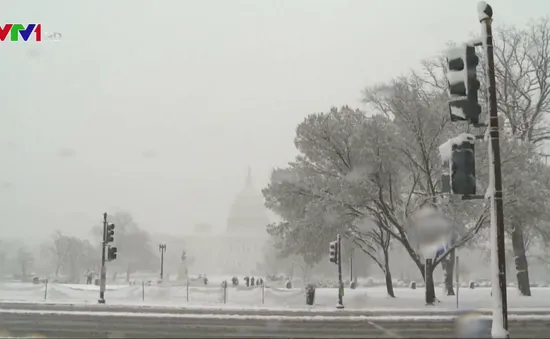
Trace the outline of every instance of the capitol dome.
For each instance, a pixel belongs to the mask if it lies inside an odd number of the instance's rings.
[[[269,223],[269,220],[263,198],[260,191],[253,187],[250,168],[249,167],[244,189],[235,197],[235,198],[231,206],[227,222],[227,233],[232,235],[236,234],[249,235],[267,234],[266,227]]]

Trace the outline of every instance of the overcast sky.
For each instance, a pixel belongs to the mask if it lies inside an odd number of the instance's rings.
[[[283,165],[295,155],[293,143],[294,128],[307,114],[346,104],[360,108],[360,89],[398,75],[440,51],[448,41],[462,41],[479,31],[475,1],[437,0],[193,0],[81,0],[1,1],[0,23],[41,23],[44,32],[62,32],[62,42],[0,42],[0,210],[2,237],[45,236],[56,228],[77,235],[86,235],[91,226],[99,222],[103,212],[128,211],[149,231],[183,233],[202,221],[223,230],[231,200],[243,188],[247,166],[251,165],[256,188],[264,187],[272,167]],[[531,18],[550,13],[550,0],[493,0],[496,22],[523,25]]]

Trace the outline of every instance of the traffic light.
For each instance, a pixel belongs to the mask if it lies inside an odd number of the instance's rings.
[[[116,225],[112,224],[107,225],[107,226],[105,238],[105,243],[110,243],[114,241],[114,232],[115,226]]]
[[[452,144],[451,171],[451,189],[453,194],[470,195],[476,195],[475,162],[475,151],[474,146],[475,138],[472,136],[468,136],[459,143]]]
[[[329,243],[329,261],[335,263],[335,264],[338,263],[338,243],[337,241],[333,241]]]
[[[462,121],[467,121],[476,126],[479,122],[479,117],[481,113],[481,106],[476,102],[472,102],[465,98],[457,98],[449,100],[449,109],[451,118],[451,122]],[[477,93],[475,95],[477,98]]]
[[[479,63],[479,59],[475,52],[475,46],[465,44],[458,47],[453,48],[447,51],[447,76],[450,97],[449,106],[451,121],[467,121],[475,125],[479,123],[479,116],[481,113],[481,107],[478,102],[478,92],[480,88],[480,83],[477,79],[477,73],[476,69]]]
[[[108,250],[108,261],[111,261],[116,259],[117,257],[117,248],[115,247],[109,247]]]

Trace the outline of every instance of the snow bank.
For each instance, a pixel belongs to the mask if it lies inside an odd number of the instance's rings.
[[[305,292],[296,288],[287,290],[267,287],[262,291],[261,286],[247,289],[227,288],[227,303],[223,304],[223,289],[219,287],[189,287],[189,301],[187,301],[187,290],[185,286],[147,286],[142,290],[142,286],[128,286],[106,292],[106,299],[109,305],[149,307],[166,307],[226,309],[306,309]],[[410,311],[415,309],[426,310],[424,306],[424,288],[410,289],[406,287],[395,287],[396,298],[388,298],[385,286],[367,287],[369,288],[345,289],[344,302],[346,309],[377,309]],[[79,290],[58,284],[48,284],[47,300],[44,299],[44,285],[32,285],[20,283],[21,287],[18,291],[13,285],[7,289],[0,283],[0,301],[9,302],[96,304],[100,293],[96,291]],[[508,304],[510,308],[535,309],[550,309],[550,288],[540,287],[532,287],[533,298],[522,297],[515,293],[509,293]],[[475,289],[460,289],[459,301],[460,309],[486,309],[491,303],[490,288],[480,287]],[[317,288],[315,300],[314,310],[328,309],[333,310],[339,291],[335,288]],[[456,296],[446,296],[442,289],[437,288],[438,299],[442,300],[437,309],[456,310]],[[515,292],[516,287],[510,287],[508,291]]]
[[[224,314],[188,314],[166,313],[148,313],[126,312],[79,311],[57,311],[35,310],[0,309],[0,314],[4,313],[15,314],[40,314],[75,315],[98,316],[103,317],[107,316],[128,317],[160,318],[167,319],[171,318],[196,319],[202,319],[206,318],[211,319],[244,320],[264,320],[295,321],[299,322],[308,321],[337,321],[350,322],[363,321],[386,322],[405,321],[409,322],[416,321],[428,321],[432,322],[443,321],[453,321],[457,318],[453,315],[443,315],[439,316],[429,315],[373,316],[363,316],[365,315],[353,316],[343,314],[339,316],[314,315],[310,316],[282,315],[246,315]],[[515,320],[527,320],[550,321],[550,315],[510,315],[510,319]]]

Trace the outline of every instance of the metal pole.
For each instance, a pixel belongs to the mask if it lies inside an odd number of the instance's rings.
[[[163,261],[164,253],[166,250],[166,244],[159,244],[159,250],[161,253],[161,263],[160,272],[160,276],[161,282],[163,279]]]
[[[105,297],[104,297],[106,286],[106,271],[105,262],[106,260],[105,255],[107,222],[107,213],[103,213],[103,237],[101,245],[101,251],[102,257],[101,257],[100,280],[100,294],[99,298],[98,303],[103,304],[105,303]]]
[[[350,261],[350,283],[353,283],[353,263],[354,253],[354,249],[352,246],[351,250]]]
[[[186,282],[186,301],[189,302],[189,280],[187,277]]]
[[[48,280],[46,277],[45,282],[45,287],[44,296],[44,300],[48,299],[47,298],[48,286]]]
[[[459,269],[459,256],[456,256],[456,261],[455,259],[456,265],[455,264],[456,275],[456,307],[459,308]]]
[[[342,309],[344,308],[343,301],[343,295],[344,291],[342,277],[342,270],[341,249],[341,238],[339,234],[337,236],[337,253],[338,275],[339,286],[338,299],[337,309]]]
[[[490,169],[493,173],[493,182],[494,186],[491,198],[491,216],[492,258],[492,266],[498,266],[498,283],[500,290],[500,296],[498,296],[495,284],[496,277],[493,278],[493,324],[498,323],[494,321],[499,316],[497,313],[501,308],[501,320],[504,330],[508,330],[507,300],[506,281],[505,253],[504,242],[505,238],[503,204],[502,180],[500,147],[499,142],[499,131],[495,71],[492,29],[492,9],[488,4],[480,3],[481,6],[485,5],[485,9],[478,7],[478,12],[482,12],[486,15],[480,15],[483,45],[486,53],[486,70],[488,87],[487,89],[489,102],[489,121],[490,145],[489,149],[490,155]]]

